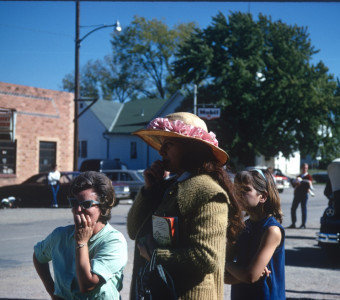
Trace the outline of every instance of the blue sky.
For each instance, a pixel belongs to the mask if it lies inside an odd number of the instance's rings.
[[[63,76],[74,71],[75,7],[75,1],[0,1],[0,81],[5,82],[56,90],[61,90]],[[92,29],[91,25],[112,24],[118,19],[123,27],[129,25],[135,15],[143,16],[147,19],[157,18],[163,20],[170,27],[178,23],[194,21],[203,29],[211,23],[213,17],[220,11],[226,15],[231,11],[251,12],[256,18],[259,13],[272,17],[273,21],[280,20],[290,25],[307,26],[312,43],[320,52],[314,56],[313,64],[321,60],[329,67],[329,72],[340,78],[340,3],[302,2],[295,3],[287,2],[143,2],[106,2],[94,1],[80,3],[80,11],[81,37]],[[98,30],[84,40],[80,49],[80,67],[89,60],[101,59],[107,54],[111,53],[110,36],[112,28]]]

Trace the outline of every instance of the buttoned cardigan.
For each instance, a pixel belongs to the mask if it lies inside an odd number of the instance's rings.
[[[151,193],[139,192],[128,214],[127,227],[130,238],[136,240],[151,232],[151,214],[161,214],[178,217],[178,239],[175,245],[169,248],[156,248],[156,262],[162,265],[171,275],[175,284],[179,299],[216,300],[223,299],[224,293],[224,272],[226,237],[228,218],[228,208],[229,202],[227,193],[219,184],[208,175],[197,175],[180,182],[171,182],[163,187],[157,186],[158,190]],[[130,293],[130,299],[135,299],[135,286],[136,276],[141,265],[145,265],[145,259],[140,256],[138,248],[135,246],[134,262]]]

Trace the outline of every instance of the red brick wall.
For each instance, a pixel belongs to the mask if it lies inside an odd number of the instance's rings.
[[[40,141],[57,142],[57,163],[59,171],[72,171],[73,167],[73,127],[74,109],[73,94],[69,93],[43,89],[0,82],[0,108],[6,108],[15,109],[17,113],[16,122],[16,132],[15,137],[17,144],[16,175],[11,177],[4,175],[0,175],[0,186],[11,184],[20,183],[29,177],[39,172],[39,145]]]

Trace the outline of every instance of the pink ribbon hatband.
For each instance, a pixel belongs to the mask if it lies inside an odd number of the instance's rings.
[[[186,124],[180,120],[176,120],[172,121],[167,118],[156,118],[150,122],[147,128],[150,129],[154,129],[178,133],[185,136],[196,138],[200,139],[209,143],[217,147],[218,147],[218,142],[216,136],[213,132],[206,132],[204,129],[190,125]]]

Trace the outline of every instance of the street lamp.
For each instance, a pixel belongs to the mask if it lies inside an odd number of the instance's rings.
[[[259,82],[264,82],[266,79],[264,74],[260,72],[256,72],[256,80],[261,81]]]
[[[96,28],[86,34],[81,38],[79,33],[80,31],[80,1],[76,0],[76,27],[75,50],[75,82],[74,87],[75,85],[74,98],[74,160],[73,169],[75,172],[78,168],[78,117],[79,119],[78,110],[78,101],[81,101],[80,96],[80,86],[79,81],[80,83],[79,72],[79,51],[81,42],[87,37],[94,32],[101,29],[109,27],[115,27],[115,31],[120,32],[122,29],[118,20],[115,24],[109,25],[103,25]]]

